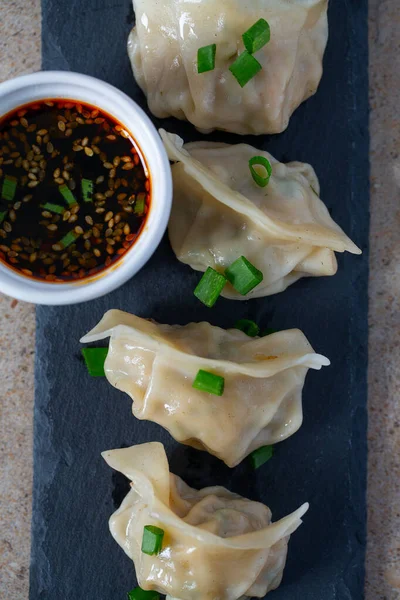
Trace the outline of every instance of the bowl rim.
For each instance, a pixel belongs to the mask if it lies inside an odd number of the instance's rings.
[[[123,284],[137,273],[150,258],[158,246],[166,230],[172,206],[172,176],[168,157],[161,139],[155,126],[140,106],[126,94],[114,86],[97,78],[84,74],[67,71],[39,71],[0,83],[0,119],[16,108],[42,98],[50,98],[49,93],[40,94],[40,87],[52,84],[65,87],[64,93],[54,93],[52,97],[79,100],[79,89],[84,89],[87,94],[93,94],[93,100],[85,100],[81,98],[82,102],[90,103],[111,114],[131,132],[143,154],[150,172],[152,183],[152,201],[144,227],[136,243],[121,258],[118,262],[105,269],[102,273],[90,279],[64,283],[44,282],[24,276],[0,261],[0,292],[20,300],[36,304],[57,305],[73,304],[90,300],[105,295]],[[5,98],[24,90],[27,94],[23,101],[11,102],[11,108],[2,111],[1,105]],[[107,96],[107,101],[115,106],[115,113],[103,104],[101,96]]]

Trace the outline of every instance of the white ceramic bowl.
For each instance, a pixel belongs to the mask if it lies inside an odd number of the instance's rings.
[[[80,281],[65,283],[42,282],[20,275],[0,260],[0,292],[21,300],[39,304],[61,305],[86,301],[103,295],[120,286],[138,272],[151,256],[157,247],[166,229],[171,209],[172,189],[171,171],[166,153],[157,131],[150,120],[140,107],[124,93],[109,84],[92,77],[71,72],[49,71],[24,76],[0,84],[0,118],[19,106],[41,99],[58,98],[77,100],[96,106],[113,116],[124,125],[137,142],[145,157],[150,172],[152,184],[152,196],[150,208],[144,228],[135,244],[122,257],[116,264],[111,266],[100,275]]]

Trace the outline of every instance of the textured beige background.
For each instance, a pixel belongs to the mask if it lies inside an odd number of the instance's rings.
[[[370,0],[370,51],[372,195],[371,204],[369,425],[368,538],[366,600],[400,600],[400,299],[400,54],[399,50],[400,28],[400,0]],[[32,445],[34,311],[33,306],[17,302],[0,295],[0,597],[9,600],[25,600],[28,594],[29,540],[31,504],[32,467],[31,449]],[[40,68],[40,0],[0,0],[0,81]]]

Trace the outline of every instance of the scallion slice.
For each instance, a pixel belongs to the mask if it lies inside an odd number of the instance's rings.
[[[229,68],[229,69],[236,79],[241,87],[243,87],[262,69],[262,65],[246,50],[241,54],[240,54],[233,64]]]
[[[138,216],[142,216],[144,214],[145,206],[145,201],[146,195],[144,192],[140,192],[137,196],[136,200],[135,201],[133,212]]]
[[[151,525],[145,525],[143,533],[141,551],[145,554],[150,555],[154,555],[159,554],[162,548],[162,544],[164,535],[164,530],[158,527]]]
[[[0,211],[0,225],[3,222],[8,212],[9,211]]]
[[[263,337],[276,333],[276,332],[277,331],[272,328],[268,328],[262,331],[260,336]]]
[[[78,203],[74,195],[71,190],[67,187],[68,186],[64,184],[59,186],[59,190],[62,195],[69,206],[72,206]]]
[[[192,385],[193,388],[212,394],[219,396],[223,395],[225,381],[223,377],[207,371],[203,370],[199,370],[194,381]]]
[[[79,234],[74,231],[70,231],[60,240],[59,245],[64,249],[66,248],[76,241],[80,234]]]
[[[246,49],[251,55],[259,50],[270,41],[270,27],[268,23],[265,19],[261,18],[251,27],[242,35],[242,38]]]
[[[205,46],[198,49],[197,57],[198,67],[198,74],[214,70],[215,66],[216,48],[216,44],[210,44],[212,45]]]
[[[247,335],[251,337],[255,337],[259,335],[260,331],[260,329],[256,322],[252,320],[246,319],[241,319],[236,322],[235,327],[235,328],[240,330],[247,334]]]
[[[242,296],[246,295],[263,280],[263,274],[243,256],[241,256],[225,270],[225,276],[237,292],[238,291]]]
[[[108,348],[82,348],[82,354],[84,358],[87,369],[90,375],[94,377],[105,377],[104,365],[108,352]]]
[[[128,598],[128,600],[159,600],[160,596],[158,592],[154,590],[144,590],[138,586],[127,594]]]
[[[1,196],[4,200],[11,202],[14,198],[17,186],[17,179],[14,177],[6,175],[3,182]]]
[[[41,208],[50,212],[58,214],[63,214],[66,208],[57,204],[50,203],[46,203],[43,205],[41,205]]]
[[[270,460],[273,455],[273,446],[263,446],[254,451],[250,455],[250,459],[252,463],[253,469],[257,469],[269,460]]]
[[[227,280],[225,276],[219,273],[210,267],[208,267],[194,291],[194,295],[207,306],[211,308],[215,304],[225,285]]]
[[[272,167],[269,161],[265,157],[261,156],[253,156],[249,161],[249,166],[252,177],[259,187],[265,187],[268,185],[270,178],[272,174]],[[254,168],[256,166],[260,167],[266,170],[266,175],[261,175],[259,171]]]
[[[93,191],[94,187],[93,181],[88,179],[83,178],[81,182],[82,195],[85,202],[92,202]]]

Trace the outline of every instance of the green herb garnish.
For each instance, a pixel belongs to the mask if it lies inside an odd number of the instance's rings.
[[[97,348],[90,347],[88,348],[83,348],[82,352],[86,365],[88,371],[91,376],[96,377],[104,377],[105,375],[104,365],[108,352],[108,348],[101,347]]]
[[[253,469],[257,469],[273,457],[273,446],[263,446],[254,451],[250,455],[250,459],[252,463]]]
[[[74,195],[71,190],[67,187],[68,186],[64,184],[59,186],[59,190],[62,195],[69,206],[72,206],[78,203]]]
[[[252,320],[246,319],[239,319],[235,324],[235,328],[240,330],[247,334],[247,335],[251,337],[255,337],[259,335],[260,329],[256,322]]]
[[[225,270],[225,276],[237,292],[238,291],[241,295],[245,296],[263,280],[263,274],[243,256],[241,256]]]
[[[241,54],[238,57],[235,61],[229,68],[229,69],[236,79],[241,87],[243,87],[262,69],[262,65],[246,50]]]
[[[212,45],[205,46],[198,49],[197,58],[198,69],[198,73],[202,73],[214,70],[215,66],[216,48],[216,44],[210,44]]]
[[[208,267],[194,291],[194,295],[207,306],[211,308],[215,304],[221,293],[225,285],[227,280],[225,276],[219,273],[210,267]]]
[[[3,182],[1,196],[3,199],[10,202],[13,201],[16,192],[17,184],[17,179],[14,177],[6,175]]]
[[[162,548],[162,544],[164,535],[164,530],[158,527],[151,525],[146,525],[144,528],[142,540],[141,551],[145,554],[150,555],[154,555],[159,554]]]
[[[242,37],[246,50],[251,54],[252,54],[259,50],[270,41],[270,27],[267,21],[261,18],[251,27],[242,35]]]
[[[53,213],[59,214],[63,214],[66,208],[57,204],[49,203],[45,203],[47,204],[41,205],[42,210],[43,209]]]
[[[144,590],[138,586],[127,594],[128,598],[128,600],[159,600],[160,596],[158,592],[154,590]]]
[[[194,381],[192,385],[193,388],[212,394],[219,396],[223,395],[225,381],[223,377],[203,370],[199,370]]]
[[[270,178],[272,174],[272,167],[269,161],[265,157],[261,156],[253,156],[249,161],[249,166],[252,177],[259,187],[265,187],[268,185]],[[265,175],[261,175],[260,171],[253,168],[257,166],[265,169],[266,173]]]
[[[81,182],[82,195],[85,202],[92,202],[92,199],[94,187],[93,181],[88,179],[83,178]]]

